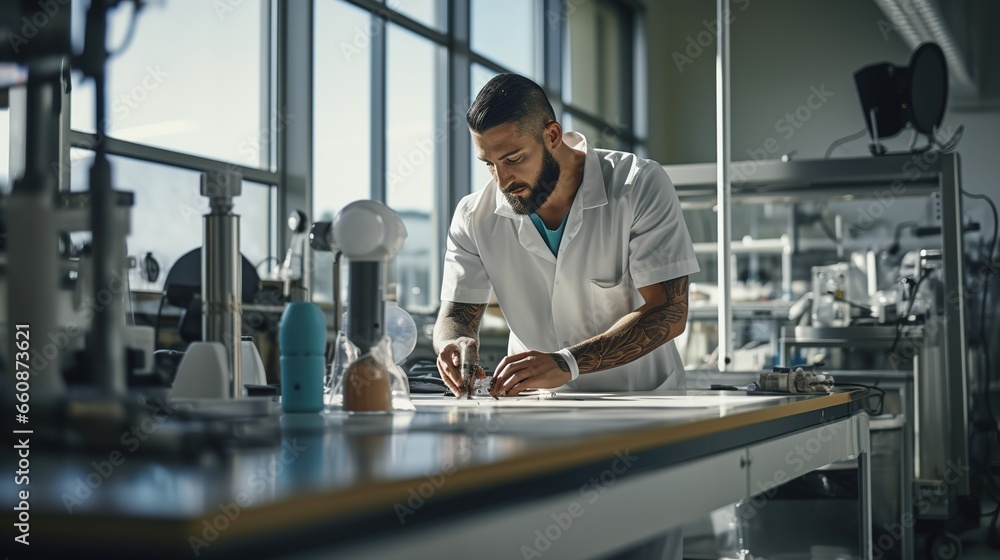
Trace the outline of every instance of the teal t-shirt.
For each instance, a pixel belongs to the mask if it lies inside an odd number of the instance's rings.
[[[544,223],[541,218],[534,213],[528,214],[531,220],[542,237],[546,242],[553,255],[557,255],[559,246],[561,241],[569,213],[568,211],[563,220],[556,230],[549,230]]]

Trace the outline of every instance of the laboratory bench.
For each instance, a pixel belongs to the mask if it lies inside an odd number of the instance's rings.
[[[39,424],[32,435],[30,479],[30,552],[39,557],[70,554],[108,558],[321,558],[528,558],[577,558],[600,557],[696,519],[717,508],[763,494],[786,481],[846,459],[857,472],[857,547],[871,542],[867,392],[861,388],[824,395],[755,395],[733,391],[575,394],[541,391],[527,397],[458,399],[443,395],[412,395],[416,411],[368,415],[329,409],[320,414],[282,414],[276,401],[266,398],[235,400],[229,409],[205,409],[159,399],[103,416],[85,407],[61,412],[62,420]],[[15,503],[14,477],[7,477],[0,488],[6,504]],[[16,544],[15,558],[29,550]],[[2,461],[13,470],[13,457]]]

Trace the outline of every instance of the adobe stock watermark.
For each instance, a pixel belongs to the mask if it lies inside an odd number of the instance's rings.
[[[234,501],[218,504],[217,509],[221,512],[208,519],[203,520],[201,534],[190,534],[187,539],[195,557],[199,557],[203,550],[209,547],[218,539],[220,535],[236,522],[245,508],[266,491],[276,478],[281,476],[285,469],[301,456],[308,447],[299,445],[296,439],[289,441],[284,441],[280,451],[276,455],[274,461],[268,463],[267,467],[262,466],[252,473],[248,479],[248,486],[251,492],[240,491],[236,496]]]
[[[586,504],[576,501],[571,502],[565,510],[552,513],[549,517],[554,521],[541,529],[536,529],[532,535],[533,539],[529,544],[522,544],[520,551],[524,560],[543,557],[557,541],[570,531],[576,519],[581,518],[586,512],[586,507],[596,504],[600,499],[617,481],[618,477],[626,473],[640,457],[632,456],[627,448],[624,452],[620,451],[615,452],[616,457],[608,468],[589,480],[579,488],[579,493],[581,498]]]
[[[857,218],[854,224],[857,229],[864,231],[870,228],[894,205],[897,198],[905,196],[908,190],[907,183],[912,183],[918,180],[940,157],[940,153],[934,150],[926,150],[912,155],[903,163],[900,170],[903,175],[901,179],[893,180],[888,189],[874,191],[874,200],[864,207],[859,207]],[[953,131],[949,128],[941,133],[945,136],[951,136]]]
[[[919,514],[925,514],[934,506],[949,498],[950,489],[960,482],[972,470],[969,466],[955,463],[950,460],[946,463],[947,469],[938,484],[929,492],[924,493],[916,500],[912,509],[902,513],[901,519],[883,524],[881,533],[873,537],[871,543],[874,560],[878,560],[892,551],[903,538],[906,529],[914,527],[917,523]],[[770,482],[757,482],[759,493],[743,501],[737,509],[737,515],[743,521],[749,521],[763,510],[769,501],[776,496],[778,486],[795,478],[800,474],[807,460],[811,459],[825,444],[829,442],[839,429],[838,424],[828,424],[820,429],[816,436],[786,455],[786,463],[794,467],[791,475],[782,469],[777,470]],[[824,429],[828,430],[827,435],[822,435]]]
[[[227,16],[246,3],[246,0],[213,0],[211,6],[217,17],[220,22],[224,20]]]
[[[34,376],[47,368],[50,362],[55,362],[61,353],[68,348],[75,336],[82,335],[97,313],[103,311],[115,298],[123,296],[128,284],[126,279],[120,271],[113,271],[110,276],[109,286],[101,290],[94,296],[89,296],[82,304],[76,316],[71,319],[62,327],[53,332],[47,334],[48,341],[43,345],[32,345],[31,352],[31,367]],[[58,363],[53,364],[59,368]]]
[[[148,64],[145,68],[145,72],[137,84],[129,90],[118,95],[112,103],[112,110],[119,122],[128,118],[132,110],[136,109],[143,102],[160,86],[169,75],[167,72],[163,71],[158,63],[154,66]]]
[[[408,496],[406,503],[396,502],[393,507],[400,525],[405,525],[408,517],[415,515],[417,511],[443,487],[450,476],[459,469],[454,460],[447,459],[439,470],[425,475],[426,480],[422,482],[415,487],[411,486],[408,490]],[[477,427],[472,431],[470,444],[459,447],[457,455],[457,463],[465,463],[470,460],[474,452],[484,445],[489,435],[496,432],[503,426],[504,418],[500,415],[496,415],[487,419],[485,426]]]
[[[243,158],[248,165],[255,166],[261,162],[260,158],[260,154],[262,150],[270,148],[271,138],[275,136],[282,131],[295,119],[295,115],[283,111],[279,108],[274,115],[270,117],[269,121],[262,126],[257,135],[250,134],[241,142],[237,148],[238,152]]]
[[[772,475],[770,480],[756,482],[759,492],[747,499],[742,501],[742,507],[738,508],[738,514],[744,521],[748,521],[757,515],[776,494],[779,486],[806,473],[806,464],[819,454],[834,438],[844,426],[841,422],[828,421],[818,428],[814,435],[785,454],[784,458],[785,464],[791,469],[777,469]]]
[[[119,440],[124,450],[116,449],[109,452],[106,460],[96,461],[91,462],[92,471],[83,477],[77,477],[75,481],[76,485],[72,492],[64,492],[61,498],[68,514],[73,514],[75,508],[80,506],[113,475],[117,468],[124,464],[128,454],[135,453],[146,440],[158,430],[159,426],[175,412],[172,408],[160,399],[156,399],[151,414],[138,422],[122,433]]]
[[[424,165],[434,162],[436,150],[447,142],[449,133],[455,133],[466,126],[466,112],[473,99],[468,97],[464,102],[458,101],[454,102],[447,112],[445,120],[445,126],[435,126],[434,132],[431,137],[421,139],[415,142],[407,154],[398,158],[394,167],[388,174],[386,180],[388,189],[397,188],[415,173]]]
[[[239,153],[250,167],[256,167],[261,163],[260,154],[262,150],[269,149],[271,142],[271,138],[286,128],[290,122],[294,120],[296,115],[284,112],[279,109],[259,131],[259,134],[250,134],[236,147]],[[190,190],[190,199],[178,202],[178,210],[184,222],[188,224],[208,213],[210,208],[209,199],[201,194],[199,189]],[[228,162],[223,171],[239,171],[239,166]]]
[[[745,151],[749,159],[742,161],[732,161],[730,169],[730,180],[733,185],[748,181],[757,174],[761,166],[772,156],[782,151],[782,143],[792,139],[837,93],[826,88],[825,84],[809,86],[802,104],[777,119],[773,126],[775,132],[779,134],[765,139],[759,147],[749,148]],[[672,266],[680,259],[674,249],[674,243],[660,243],[652,250],[651,259],[660,266]]]
[[[365,50],[369,48],[373,39],[378,37],[384,32],[388,22],[392,20],[392,14],[389,10],[399,11],[400,0],[390,0],[385,3],[386,7],[373,11],[372,25],[366,26],[354,26],[351,41],[344,40],[339,43],[339,48],[345,61],[349,63],[357,56],[362,54]]]
[[[779,468],[768,481],[757,481],[758,493],[743,501],[737,509],[737,515],[744,521],[748,521],[760,513],[777,494],[777,487],[805,473],[806,462],[810,461],[845,427],[842,423],[831,420],[819,428],[814,436],[787,453],[784,459],[791,472]],[[874,538],[872,543],[874,558],[879,559],[893,548],[895,543],[903,539],[904,527],[913,527],[917,521],[915,512],[927,513],[931,507],[946,499],[949,494],[949,489],[959,482],[971,470],[968,466],[957,464],[949,460],[947,464],[947,469],[940,482],[934,489],[917,500],[914,509],[903,513],[902,519],[882,525],[885,532]]]
[[[20,23],[20,33],[8,31],[6,38],[14,54],[19,54],[21,48],[25,46],[41,32],[61,10],[71,4],[71,0],[37,0],[38,10],[29,16],[22,16]]]
[[[880,18],[876,23],[880,33],[883,37],[883,41],[887,41],[892,33],[899,33],[900,26],[897,23],[889,21],[884,18]],[[914,0],[897,0],[895,3],[902,11],[905,15],[904,17],[908,16],[919,17],[918,9],[914,4]]]
[[[775,121],[774,131],[781,134],[781,139],[785,141],[791,140],[804,125],[811,120],[815,113],[822,109],[830,99],[835,96],[835,92],[826,89],[825,84],[810,86],[805,100],[802,104]],[[753,176],[758,170],[761,163],[767,160],[769,156],[779,153],[782,147],[778,139],[772,136],[766,139],[759,148],[748,148],[746,152],[750,159],[732,167],[732,183],[744,182]]]
[[[944,298],[944,302],[948,305],[971,305],[977,297],[981,296],[986,287],[986,283],[998,273],[998,264],[987,257],[969,281],[960,296],[957,288],[949,289]],[[894,369],[898,370],[909,366],[912,360],[924,346],[920,341],[920,338],[906,337],[900,337],[895,348],[888,353],[888,358]],[[936,314],[924,320],[923,327],[924,338],[932,339],[938,335],[939,331],[947,325],[944,315]]]
[[[73,163],[91,157],[86,151],[93,151],[104,142],[106,138],[116,131],[121,130],[135,110],[148,100],[152,95],[166,80],[171,75],[158,64],[145,66],[144,73],[130,89],[121,93],[114,98],[111,106],[114,120],[110,117],[105,118],[100,129],[92,136],[88,136],[82,140],[79,146],[80,150],[72,153],[68,165],[55,160],[50,166],[52,171],[58,175],[71,173]]]
[[[401,186],[408,179],[415,174],[418,170],[429,162],[433,162],[436,148],[435,140],[440,136],[436,133],[434,139],[426,138],[417,141],[412,149],[404,156],[399,157],[393,169],[389,173],[386,180],[388,189],[394,189]]]
[[[918,520],[918,514],[925,514],[934,506],[949,498],[951,488],[957,484],[972,471],[969,465],[957,464],[950,460],[946,464],[947,469],[938,484],[929,492],[922,493],[916,501],[913,508],[902,513],[902,520],[883,524],[881,535],[873,537],[872,548],[872,560],[880,560],[885,555],[894,549],[896,544],[902,541],[906,530],[914,527]]]
[[[557,28],[577,11],[579,7],[588,2],[588,0],[564,0],[557,9],[550,9],[545,11],[545,19],[550,28]]]
[[[719,35],[720,19],[712,20],[703,20],[702,24],[705,29],[694,35],[689,35],[686,39],[686,45],[683,53],[679,51],[674,51],[671,56],[679,74],[684,72],[684,67],[703,55],[707,48],[713,44]],[[728,8],[723,11],[723,17],[730,25],[736,20],[736,14]],[[733,0],[741,12],[747,9],[750,4],[750,0]]]

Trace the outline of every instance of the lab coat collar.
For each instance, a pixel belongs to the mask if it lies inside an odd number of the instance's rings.
[[[608,203],[606,188],[599,158],[594,149],[590,147],[585,137],[577,132],[565,132],[562,140],[573,149],[586,152],[583,179],[574,199],[574,204],[578,197],[582,203],[582,209],[588,209],[603,206]],[[490,183],[495,190],[496,208],[494,214],[514,219],[522,219],[526,217],[516,213],[507,201],[495,180]]]
[[[575,132],[566,132],[563,140],[574,149],[586,152],[583,180],[577,193],[577,197],[582,196],[582,209],[596,208],[608,204],[607,192],[599,157],[594,149],[588,145],[586,138],[582,134]]]

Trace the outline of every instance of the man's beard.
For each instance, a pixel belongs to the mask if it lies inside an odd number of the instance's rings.
[[[549,151],[543,148],[543,164],[535,183],[530,189],[527,196],[522,197],[510,194],[522,188],[530,188],[526,183],[515,183],[506,189],[502,191],[514,211],[518,214],[527,214],[536,212],[548,199],[553,192],[560,176],[561,170],[559,165]]]

